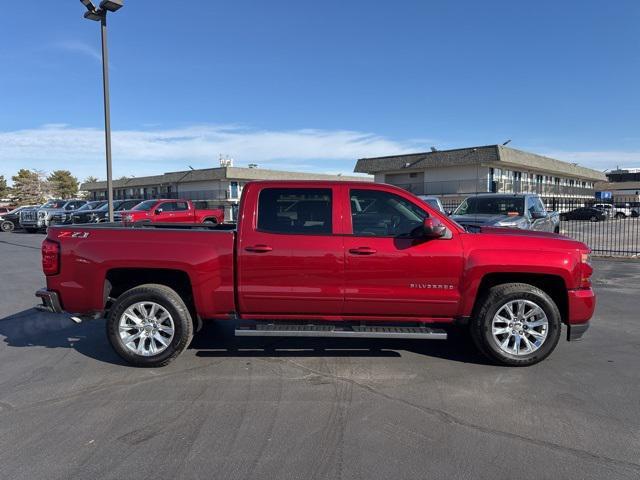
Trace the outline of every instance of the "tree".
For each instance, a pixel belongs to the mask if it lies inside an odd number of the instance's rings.
[[[47,189],[47,183],[43,172],[34,170],[20,169],[15,176],[12,177],[13,185],[12,192],[16,200],[20,204],[38,204],[43,203]]]
[[[96,177],[94,176],[90,176],[85,179],[84,183],[94,183],[99,181],[100,180]]]
[[[7,183],[5,178],[4,175],[0,175],[0,199],[5,198],[9,195],[10,191],[8,187],[7,188]]]
[[[78,192],[78,179],[72,175],[70,171],[66,170],[57,170],[52,172],[47,179],[50,183],[52,192],[55,196],[63,199],[72,198],[76,196]]]

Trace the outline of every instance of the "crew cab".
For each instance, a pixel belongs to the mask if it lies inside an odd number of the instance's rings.
[[[452,218],[461,225],[470,230],[476,230],[484,226],[505,227],[559,233],[559,214],[555,212],[548,212],[545,207],[539,195],[533,194],[478,194],[465,199],[452,214]]]
[[[197,209],[191,201],[184,200],[160,199],[158,200],[146,200],[139,203],[130,210],[124,210],[114,214],[114,220],[123,222],[127,224],[136,223],[193,223],[216,224],[222,223],[224,219],[224,211],[221,209]]]
[[[118,354],[135,366],[164,366],[186,348],[203,320],[233,321],[238,336],[289,336],[445,339],[451,327],[467,327],[478,349],[498,364],[519,366],[537,363],[554,351],[565,323],[568,341],[581,338],[595,309],[588,246],[561,235],[505,228],[482,228],[478,233],[470,232],[405,190],[389,185],[358,182],[294,181],[263,181],[246,184],[241,201],[238,225],[108,224],[51,227],[42,245],[42,264],[48,286],[37,292],[43,311],[66,312],[76,321],[106,317],[107,337]]]

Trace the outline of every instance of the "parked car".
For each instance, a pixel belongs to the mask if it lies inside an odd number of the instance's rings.
[[[539,195],[529,194],[479,194],[466,198],[452,214],[451,218],[467,229],[476,231],[484,227],[493,226],[559,233],[559,217],[556,211],[548,213]]]
[[[20,215],[20,224],[28,233],[33,233],[46,228],[51,224],[54,216],[58,219],[61,218],[56,214],[67,213],[77,209],[88,202],[80,199],[62,200],[58,199],[49,201],[37,209],[31,209],[23,210]]]
[[[435,208],[441,212],[445,213],[445,211],[440,199],[438,197],[434,196],[422,195],[418,195],[418,197],[426,203]]]
[[[609,218],[623,219],[629,217],[633,215],[631,207],[625,206],[617,206],[610,204],[606,204],[600,203],[598,204],[594,204],[593,207],[605,213]]]
[[[607,215],[601,210],[593,207],[580,207],[573,210],[566,212],[560,213],[560,219],[564,221],[567,220],[588,220],[594,222],[603,221],[607,219]]]
[[[5,232],[10,232],[20,227],[19,218],[20,212],[26,209],[38,208],[38,206],[32,205],[24,205],[16,208],[7,213],[2,215],[0,222],[0,231]]]
[[[72,223],[76,224],[91,223],[100,223],[108,221],[108,204],[105,200],[98,208],[82,210],[78,210],[72,214]],[[128,200],[116,200],[113,202],[114,212],[131,209],[144,200],[140,199],[130,199]]]
[[[478,349],[498,364],[518,366],[535,364],[550,355],[559,341],[562,323],[567,324],[568,340],[579,338],[586,330],[595,307],[588,247],[579,241],[549,233],[491,227],[480,233],[467,232],[455,222],[402,189],[389,185],[358,182],[261,181],[247,184],[243,189],[238,225],[207,227],[196,225],[142,224],[126,229],[108,225],[51,226],[42,247],[42,263],[48,288],[36,292],[43,310],[69,313],[76,322],[107,316],[107,335],[115,351],[133,365],[152,367],[166,365],[187,347],[202,319],[235,320],[237,336],[287,336],[446,339],[448,327],[466,324]]]
[[[134,207],[130,210],[123,210],[114,215],[114,221],[121,221],[126,224],[132,224],[141,222],[146,223],[195,223],[218,224],[223,222],[224,218],[224,211],[221,209],[197,209],[191,201],[185,200],[163,199],[157,199],[153,200],[145,200]]]
[[[107,203],[106,201],[90,201],[76,209],[57,212],[52,214],[50,220],[49,225],[58,224],[69,224],[73,223],[73,218],[77,213],[82,212],[89,211],[98,208]]]

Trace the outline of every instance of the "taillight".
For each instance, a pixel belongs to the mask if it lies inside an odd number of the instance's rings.
[[[42,254],[42,267],[45,275],[55,275],[59,273],[60,255],[60,247],[59,243],[48,239],[45,239],[42,244],[41,250]]]
[[[593,273],[593,268],[590,263],[590,256],[588,252],[583,252],[581,255],[581,271],[580,288],[591,288],[591,281],[590,279]]]

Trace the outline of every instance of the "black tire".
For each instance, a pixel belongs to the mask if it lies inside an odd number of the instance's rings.
[[[0,229],[1,231],[6,233],[14,231],[15,227],[14,223],[10,221],[6,220],[7,221],[3,221],[0,225]]]
[[[157,284],[145,284],[132,288],[119,296],[110,311],[106,324],[106,330],[109,341],[116,352],[126,361],[132,365],[140,367],[159,367],[167,365],[181,353],[189,344],[193,336],[193,321],[188,308],[180,296],[172,289],[166,286]],[[174,335],[169,345],[157,355],[143,356],[129,350],[122,342],[119,333],[119,321],[126,309],[138,302],[153,302],[159,304],[171,315],[174,325]]]
[[[470,324],[471,336],[478,349],[494,363],[505,366],[528,366],[536,364],[549,356],[556,347],[561,333],[561,316],[558,308],[554,301],[543,291],[533,285],[521,283],[508,283],[492,287],[480,301],[478,310]],[[528,354],[516,355],[505,352],[500,348],[492,334],[492,321],[497,312],[505,305],[512,300],[528,300],[533,302],[543,310],[546,315],[548,323],[547,337],[538,349]]]
[[[37,233],[38,231],[38,229],[36,228],[25,228],[26,232],[29,233]]]
[[[618,219],[622,219],[626,218],[626,215],[622,212],[618,212],[617,214],[616,212],[615,218]]]
[[[203,224],[212,225],[217,225],[218,222],[217,221],[214,217],[213,219],[205,219],[203,222]]]

